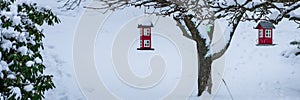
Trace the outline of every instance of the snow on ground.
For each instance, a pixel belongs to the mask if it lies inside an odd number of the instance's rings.
[[[58,15],[61,21],[61,23],[54,26],[44,26],[44,31],[45,35],[44,44],[45,50],[42,52],[44,63],[46,67],[46,74],[50,74],[54,76],[53,79],[54,83],[56,87],[52,90],[47,91],[45,97],[46,100],[82,100],[85,98],[78,87],[74,69],[73,66],[72,56],[72,52],[73,46],[72,48],[74,32],[78,21],[82,12],[82,9],[70,12],[63,12],[59,9],[57,8],[62,6],[63,2],[57,3],[57,1],[55,0],[50,0],[44,1],[36,0],[38,1],[40,5],[49,7],[50,8]]]
[[[232,41],[232,43],[226,54],[226,64],[224,78],[229,86],[231,92],[235,100],[250,100],[257,99],[272,100],[276,99],[291,100],[300,99],[300,89],[298,85],[300,84],[300,77],[298,77],[300,73],[300,57],[290,58],[286,58],[282,56],[282,52],[289,48],[296,48],[288,45],[294,39],[300,37],[300,30],[295,28],[298,26],[285,20],[276,26],[274,37],[275,46],[256,46],[255,44],[257,40],[257,31],[252,28],[256,23],[249,22],[245,23],[241,23]],[[214,99],[221,100],[226,99],[230,99],[230,97],[223,83],[218,93]]]
[[[300,62],[300,57],[294,57],[286,58],[282,56],[283,52],[295,47],[289,45],[289,42],[300,37],[300,30],[296,29],[296,25],[290,22],[282,22],[276,26],[274,37],[274,40],[277,45],[273,46],[256,46],[257,36],[257,31],[253,28],[257,23],[248,22],[244,23],[241,23],[233,39],[230,47],[226,53],[226,64],[224,77],[235,100],[248,100],[258,99],[271,100],[278,99],[291,100],[300,99],[300,89],[298,85],[300,84]],[[76,30],[76,26],[82,13],[82,9],[72,12],[61,12],[56,8],[60,5],[57,5],[56,1],[50,0],[46,2],[41,2],[41,5],[49,5],[59,16],[62,22],[62,23],[53,27],[45,26],[44,32],[46,33],[45,44],[45,50],[43,54],[46,67],[46,73],[54,75],[54,81],[56,88],[47,92],[46,93],[46,99],[51,100],[55,100],[60,99],[64,100],[85,99],[84,95],[82,94],[77,82],[72,59],[72,50],[74,31]],[[220,100],[230,100],[230,97],[223,83],[219,90],[213,99]],[[141,69],[144,72],[136,72],[139,73],[148,72],[147,70]],[[189,99],[198,99],[193,96]],[[125,92],[127,90],[121,90]],[[134,98],[133,96],[128,98]]]

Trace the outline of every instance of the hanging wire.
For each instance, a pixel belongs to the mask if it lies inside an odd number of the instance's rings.
[[[226,88],[229,93],[232,100],[234,100],[230,90],[223,77],[222,80]]]

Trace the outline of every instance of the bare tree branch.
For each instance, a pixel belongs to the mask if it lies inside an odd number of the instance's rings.
[[[177,24],[177,25],[183,33],[183,37],[184,36],[189,39],[193,40],[191,35],[188,34],[188,33],[182,24],[179,20],[180,19],[177,19],[173,18],[176,20]]]

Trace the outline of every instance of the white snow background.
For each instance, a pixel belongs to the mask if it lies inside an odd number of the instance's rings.
[[[230,47],[226,53],[226,63],[224,77],[235,100],[295,100],[300,99],[300,86],[299,88],[300,80],[300,57],[290,56],[292,57],[287,58],[281,55],[285,52],[296,47],[288,45],[293,40],[299,40],[300,36],[300,31],[295,24],[284,19],[276,28],[274,32],[274,42],[278,45],[272,46],[256,46],[257,38],[257,30],[252,28],[257,24],[253,22],[245,22],[240,24],[234,36]],[[57,8],[61,6],[63,2],[58,2],[55,0],[43,0],[38,1],[40,5],[50,7],[59,17],[62,23],[54,26],[43,26],[46,37],[44,40],[45,44],[45,51],[43,52],[46,68],[46,73],[54,75],[54,82],[57,88],[46,92],[45,100],[81,100],[85,99],[77,83],[76,77],[73,65],[72,54],[73,39],[77,24],[83,11],[82,7],[74,11],[64,12]],[[230,96],[223,83],[222,83],[217,93],[213,99],[216,100],[231,100]],[[150,71],[146,68],[138,68],[134,69],[137,75],[146,75]],[[188,99],[199,99],[196,95],[195,91]],[[166,91],[162,87],[161,90],[153,91],[153,94]],[[176,82],[176,76],[179,74],[172,71],[175,76],[171,76],[175,78],[175,79],[169,82]],[[128,95],[127,99],[134,99],[136,95]],[[125,89],[119,91],[125,94],[130,91]],[[170,44],[167,40],[164,45]],[[118,92],[117,88],[112,91]],[[140,61],[132,61],[131,63],[138,62]],[[119,84],[118,82],[113,84]]]

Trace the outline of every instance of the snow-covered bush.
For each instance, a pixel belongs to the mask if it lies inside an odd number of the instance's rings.
[[[44,36],[42,32],[41,26],[45,24],[49,25],[53,25],[60,22],[58,18],[53,14],[51,10],[43,7],[38,6],[36,3],[30,2],[27,0],[1,0],[0,3],[0,99],[29,99],[35,100],[43,98],[44,92],[55,87],[52,81],[52,75],[46,75],[42,72],[44,72],[45,68],[41,54],[40,54],[43,49],[43,41]]]
[[[296,56],[300,55],[300,41],[293,41],[289,43],[292,45],[297,45],[298,52],[297,50],[295,53]]]
[[[289,49],[282,52],[281,55],[287,58],[296,57],[296,56],[300,56],[300,40],[296,41],[294,41],[290,42],[290,45],[298,46],[294,48],[293,46],[293,48],[289,48]]]

